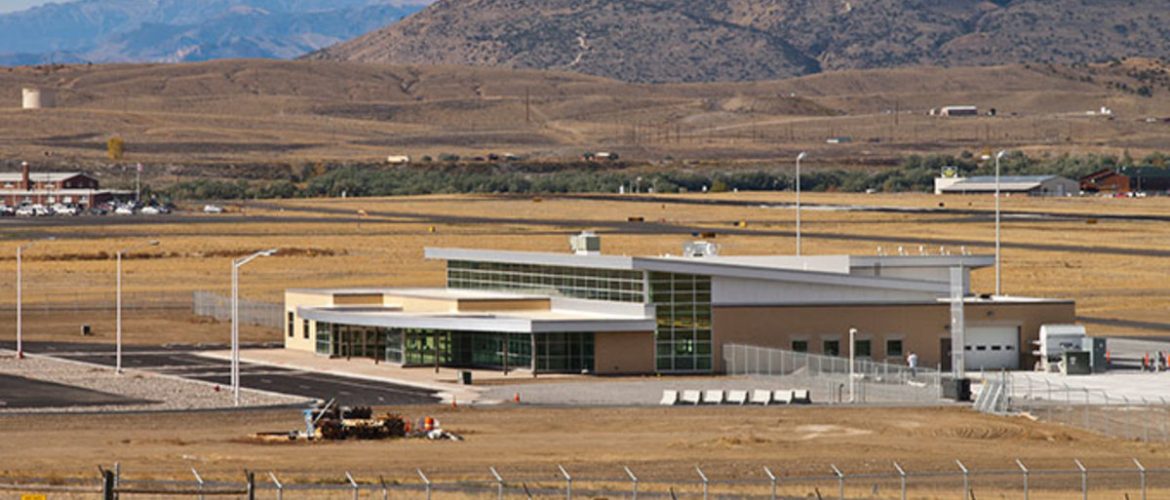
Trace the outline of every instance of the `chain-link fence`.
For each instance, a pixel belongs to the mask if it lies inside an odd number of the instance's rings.
[[[976,408],[989,413],[1010,414],[1023,414],[1045,421],[1077,427],[1113,437],[1148,442],[1170,442],[1170,402],[1163,398],[1135,398],[1113,395],[1103,390],[1073,386],[1066,383],[1055,383],[1046,379],[1034,379],[1025,373],[1002,373],[984,376],[981,390],[980,400],[976,404]],[[997,395],[984,398],[984,393]]]
[[[240,324],[267,327],[280,330],[284,330],[284,305],[244,299],[239,300],[239,312]],[[196,291],[193,295],[192,305],[194,315],[199,316],[210,317],[220,321],[229,321],[231,317],[231,301],[230,297],[206,291]]]
[[[391,474],[339,472],[331,477],[295,472],[246,472],[240,477],[206,477],[194,468],[184,474],[188,479],[153,479],[125,473],[118,468],[103,469],[91,479],[0,478],[0,492],[51,493],[60,498],[162,498],[193,497],[353,499],[368,498],[484,499],[491,498],[643,498],[700,499],[723,498],[750,499],[852,499],[1019,498],[1038,500],[1099,497],[1132,499],[1167,498],[1170,493],[1170,469],[1148,467],[1135,459],[1105,467],[1090,467],[1072,458],[1067,468],[1032,468],[1020,459],[995,469],[971,468],[959,459],[928,470],[911,470],[895,462],[884,470],[848,471],[831,464],[824,465],[824,473],[789,474],[763,465],[748,467],[733,475],[720,475],[701,466],[643,474],[629,467],[616,468],[610,473],[575,474],[570,468],[550,464],[545,470],[515,471],[490,467],[476,473],[418,469]]]
[[[942,377],[938,369],[916,368],[860,358],[854,360],[851,368],[849,358],[813,354],[788,350],[726,343],[723,348],[724,365],[728,374],[783,377],[787,385],[803,386],[813,391],[821,402],[844,402],[850,400],[860,403],[934,403],[940,401]]]

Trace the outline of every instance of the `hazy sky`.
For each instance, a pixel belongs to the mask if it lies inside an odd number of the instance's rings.
[[[21,10],[34,6],[49,3],[50,0],[0,0],[0,13]]]

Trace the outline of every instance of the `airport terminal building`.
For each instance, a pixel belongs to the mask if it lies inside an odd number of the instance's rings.
[[[1075,323],[1075,304],[1066,300],[975,296],[969,289],[969,271],[994,265],[990,256],[718,256],[707,245],[688,245],[684,256],[633,257],[601,254],[596,240],[569,254],[440,248],[425,249],[426,259],[446,261],[445,288],[325,289],[294,289],[286,291],[286,347],[332,357],[373,359],[403,366],[467,367],[547,373],[642,374],[718,373],[723,370],[722,345],[736,343],[847,357],[849,329],[858,329],[855,347],[860,358],[899,362],[913,350],[923,366],[950,365],[951,269],[963,269],[966,368],[973,370],[1030,368],[1035,360],[1031,350],[1041,325]]]

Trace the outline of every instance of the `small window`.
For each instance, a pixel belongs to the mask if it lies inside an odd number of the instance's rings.
[[[980,345],[976,347],[977,352],[978,351],[985,351],[987,350],[987,346],[983,345]]]
[[[302,325],[303,329],[303,338],[305,339],[309,339],[310,337],[310,323],[308,319],[304,320]]]
[[[856,357],[872,357],[872,342],[869,340],[855,340],[855,344],[854,348]]]
[[[295,332],[295,313],[291,312],[287,312],[287,335],[290,339],[294,336]]]
[[[791,349],[796,352],[807,353],[809,349],[808,341],[802,340],[794,340],[791,344]]]
[[[1014,350],[1014,348],[1013,346],[1009,344],[1010,345],[1005,345],[1004,348],[1006,351],[1010,351]]]
[[[903,354],[903,340],[886,340],[886,357],[901,357]]]
[[[991,348],[992,351],[999,351],[1001,350],[1001,346],[999,345],[992,345]]]
[[[840,341],[836,340],[827,340],[823,342],[823,354],[827,356],[840,356]]]

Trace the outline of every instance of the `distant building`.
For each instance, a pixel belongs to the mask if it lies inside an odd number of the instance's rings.
[[[938,113],[940,116],[947,117],[972,116],[978,116],[978,108],[975,106],[948,106],[940,109]]]
[[[48,205],[59,203],[74,205],[86,208],[112,200],[115,196],[129,194],[129,192],[106,190],[101,190],[97,179],[87,174],[78,172],[68,172],[32,173],[28,164],[23,162],[21,172],[11,173],[0,173],[0,202],[7,206],[18,206],[24,204],[39,204]]]
[[[1080,179],[1080,190],[1093,193],[1103,192],[1110,193],[1126,193],[1131,191],[1130,184],[1130,178],[1113,169],[1103,169],[1085,176]]]
[[[1131,190],[1137,192],[1165,192],[1170,191],[1170,168],[1145,166],[1143,167],[1124,167],[1120,169],[1119,174],[1129,178]]]
[[[29,87],[22,88],[22,109],[34,109],[51,108],[55,106],[55,96],[52,91]]]
[[[1001,176],[998,184],[1000,193],[1025,194],[1031,196],[1065,196],[1078,193],[1080,187],[1078,183],[1069,179],[1058,176]],[[937,191],[941,194],[987,194],[996,192],[996,178],[992,176],[963,178]]]

